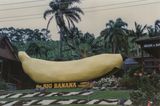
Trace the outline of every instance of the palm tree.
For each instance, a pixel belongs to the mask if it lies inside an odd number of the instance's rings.
[[[129,31],[129,36],[132,38],[131,41],[133,43],[132,47],[133,46],[131,51],[133,51],[133,53],[136,49],[136,55],[140,56],[138,55],[140,55],[139,51],[139,47],[138,46],[135,42],[136,40],[142,37],[147,36],[147,33],[145,31],[147,27],[147,25],[143,26],[139,24],[138,25],[135,21],[135,30],[133,30]]]
[[[130,31],[130,36],[133,37],[132,41],[134,42],[138,39],[147,35],[147,33],[145,31],[147,27],[147,25],[143,26],[139,24],[138,25],[135,21],[135,31],[133,30]]]
[[[95,36],[94,35],[87,32],[88,33],[85,33],[82,37],[81,35],[79,46],[78,44],[79,48],[78,46],[80,53],[80,57],[83,58],[87,57],[93,54],[93,51],[94,47],[93,49],[95,42],[94,44],[95,38]]]
[[[41,41],[39,42],[35,41],[37,42],[34,41],[34,42],[29,43],[29,45],[27,49],[26,48],[26,52],[31,56],[35,56],[33,57],[39,58],[48,59],[48,52],[52,50],[51,49],[50,47],[51,46],[45,45],[49,43],[49,41],[47,42],[45,40],[45,43]]]
[[[76,56],[76,57],[80,58],[84,58],[92,55],[96,53],[94,52],[97,52],[97,49],[100,47],[97,47],[97,42],[95,37],[94,34],[88,33],[88,32],[84,34],[79,30],[77,29],[79,28],[72,28],[70,32],[71,32],[69,36],[65,37],[66,44],[71,50],[75,52]]]
[[[160,20],[156,20],[154,24],[154,26],[152,26],[152,25],[147,27],[148,33],[150,37],[159,36],[160,34]]]
[[[155,23],[155,30],[158,34],[160,31],[160,20],[156,20]]]
[[[102,47],[103,45],[103,52],[108,52],[112,51],[107,48],[110,48],[110,43],[109,45],[108,39],[109,29],[106,29],[105,27],[105,29],[101,31],[99,38],[100,42],[101,41],[100,43]],[[100,40],[100,39],[101,39],[102,40]],[[102,44],[102,42],[103,42],[103,43]]]
[[[40,49],[41,48],[38,43],[34,42],[32,42],[32,44],[31,42],[26,50],[26,54],[27,52],[28,54],[36,57],[41,56]]]
[[[122,51],[123,48],[126,52],[126,50],[124,49],[128,48],[124,46],[127,46],[128,40],[127,35],[126,37],[127,33],[128,30],[126,29],[127,23],[125,23],[121,18],[117,18],[115,22],[112,20],[111,20],[106,24],[106,28],[101,32],[101,36],[104,36],[105,42],[109,42],[112,48],[112,53],[116,53]]]
[[[75,6],[73,6],[73,4],[78,3],[80,3],[80,0],[55,0],[51,1],[49,5],[50,7],[50,9],[45,11],[44,14],[44,16],[45,20],[48,15],[52,15],[49,20],[47,26],[47,30],[48,28],[48,27],[50,23],[50,22],[53,18],[54,16],[55,18],[55,19],[60,31],[60,57],[62,57],[62,40],[64,39],[65,33],[66,35],[68,31],[69,33],[69,29],[73,27],[75,27],[74,22],[78,23],[81,19],[80,14],[83,14],[83,12],[79,7]],[[67,26],[66,24],[67,21]]]

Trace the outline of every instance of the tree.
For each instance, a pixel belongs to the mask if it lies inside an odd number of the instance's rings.
[[[135,42],[136,40],[142,37],[147,36],[147,33],[145,31],[147,27],[147,25],[143,26],[139,24],[138,25],[135,21],[135,30],[133,30],[129,31],[129,36],[131,37],[131,41],[133,44],[132,50],[133,52],[135,48],[136,52],[136,54],[139,55],[139,48],[137,44]]]
[[[46,42],[39,41],[41,42],[36,41],[38,42],[33,42],[29,43],[27,50],[26,48],[26,53],[30,55],[31,56],[38,58],[48,59],[48,52],[52,50],[53,49],[49,47],[52,47],[49,45],[50,41],[44,41]]]
[[[93,54],[93,48],[94,44],[93,46],[95,38],[94,35],[87,32],[88,33],[85,33],[82,37],[81,35],[79,46],[78,44],[81,58],[84,58],[89,56]]]
[[[143,26],[139,24],[138,25],[135,21],[135,31],[133,30],[130,31],[130,36],[133,37],[132,41],[134,42],[138,39],[147,35],[147,33],[145,31],[147,27],[147,25]]]
[[[152,26],[152,25],[147,27],[148,33],[149,36],[152,37],[156,36],[160,36],[160,20],[156,20],[154,24],[154,26]]]
[[[66,44],[68,45],[71,50],[75,51],[78,57],[78,58],[82,58],[90,56],[96,53],[98,47],[97,46],[97,41],[94,35],[95,34],[88,33],[88,32],[84,34],[80,31],[79,32],[78,28],[74,28],[69,31],[71,32],[70,35],[65,37]]]
[[[34,42],[32,43],[30,43],[26,51],[27,54],[32,55],[36,57],[38,57],[40,55],[41,57],[41,52],[40,51],[41,47],[37,44],[39,43]]]
[[[47,41],[51,39],[50,36],[49,32],[50,33],[48,30],[44,29],[38,30],[40,29],[35,29],[33,30],[28,28],[24,29],[14,28],[15,27],[10,27],[8,28],[1,28],[0,31],[0,35],[5,36],[7,36],[10,40],[12,43],[26,43],[32,41]],[[45,35],[46,31],[48,33],[47,36]]]
[[[117,18],[115,22],[112,20],[111,20],[106,24],[106,28],[101,32],[101,36],[105,37],[104,38],[104,42],[105,40],[106,44],[109,43],[111,45],[112,49],[112,53],[118,53],[116,52],[126,51],[124,52],[128,51],[126,49],[129,47],[125,47],[129,44],[128,43],[127,31],[129,31],[125,28],[127,27],[127,23],[125,23],[121,18]]]
[[[78,3],[81,1],[79,0],[55,0],[51,1],[49,5],[50,7],[50,9],[45,11],[44,14],[44,16],[45,20],[48,15],[52,15],[49,20],[47,25],[47,29],[49,25],[51,20],[52,20],[54,16],[56,21],[56,22],[60,30],[60,57],[62,57],[62,42],[66,33],[68,32],[71,27],[75,27],[74,22],[78,22],[77,23],[81,20],[80,14],[83,14],[83,12],[79,7],[75,6],[73,6],[74,3]],[[67,20],[67,26],[65,20]]]

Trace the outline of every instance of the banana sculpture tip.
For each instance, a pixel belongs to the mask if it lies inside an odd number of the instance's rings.
[[[21,62],[25,61],[25,60],[30,58],[24,51],[20,51],[19,53],[18,51],[18,56]]]

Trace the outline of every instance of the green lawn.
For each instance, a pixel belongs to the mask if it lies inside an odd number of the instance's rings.
[[[129,99],[129,95],[130,91],[124,90],[104,90],[106,91],[95,90],[93,94],[86,96],[69,96],[63,97],[65,96],[60,96],[44,97],[40,97],[24,98],[18,98],[19,101],[20,100],[32,100],[37,99],[35,100],[51,99],[85,99],[89,100],[94,99]],[[82,91],[82,89],[50,89],[46,90],[46,92],[67,92]],[[35,92],[34,90],[17,90],[13,93],[28,93]],[[64,105],[67,106],[101,106],[99,105]],[[0,99],[2,100],[6,100],[10,101],[17,100],[17,99],[5,98],[7,99]]]
[[[107,90],[103,91],[96,91],[92,94],[87,96],[71,96],[63,97],[59,96],[55,97],[50,97],[50,99],[128,99],[129,97],[129,91],[120,91],[122,90],[114,91]]]
[[[128,99],[129,97],[129,92],[131,91],[123,90],[107,90],[103,91],[95,90],[93,94],[86,96],[66,96],[68,97],[61,96],[45,97],[46,100],[47,99]],[[45,92],[70,92],[81,91],[81,89],[50,89]],[[18,90],[14,91],[14,93],[31,93],[36,91],[33,90]],[[33,98],[24,98],[27,99],[43,99],[44,97],[35,97]],[[21,99],[23,99],[22,97]],[[10,101],[10,98],[9,99]]]
[[[55,89],[48,89],[45,91],[52,92],[70,92],[81,91],[83,89],[77,88],[69,88],[57,89],[53,88]],[[35,89],[28,89],[24,90],[15,90],[14,93],[28,93],[35,92]]]

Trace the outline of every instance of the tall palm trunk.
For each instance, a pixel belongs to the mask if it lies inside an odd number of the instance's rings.
[[[62,55],[63,47],[62,49],[63,45],[63,41],[64,31],[64,26],[65,24],[63,18],[63,14],[61,12],[58,12],[57,16],[56,14],[56,21],[58,26],[60,30],[60,36],[59,49],[59,56],[62,60],[63,56],[63,53]]]
[[[60,30],[60,39],[59,46],[60,44],[59,49],[59,55],[62,60],[63,57],[63,52],[62,54],[63,50],[63,46],[64,36],[66,33],[65,27],[63,26],[59,26]]]
[[[63,45],[63,37],[64,31],[63,33],[63,28],[60,28],[60,36],[59,49],[59,56],[62,60],[63,56],[63,53],[62,55],[63,47],[62,49]]]
[[[115,42],[112,42],[112,53],[116,53],[117,50]]]

